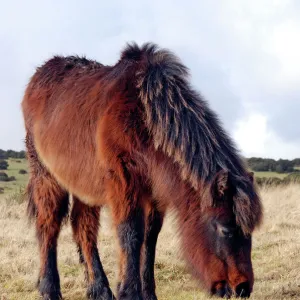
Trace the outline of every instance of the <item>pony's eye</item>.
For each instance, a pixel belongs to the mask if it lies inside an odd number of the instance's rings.
[[[227,238],[231,238],[235,235],[232,233],[230,233],[226,235]]]
[[[231,228],[223,226],[219,226],[218,229],[218,231],[220,235],[221,236],[225,238],[233,238],[235,231],[233,228]]]

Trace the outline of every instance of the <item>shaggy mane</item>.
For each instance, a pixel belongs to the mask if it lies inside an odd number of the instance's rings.
[[[252,183],[249,179],[245,166],[232,140],[224,130],[217,116],[209,107],[207,103],[196,91],[192,89],[188,81],[189,77],[189,70],[171,51],[160,49],[154,44],[148,43],[140,47],[136,43],[128,45],[122,52],[121,61],[130,61],[136,63],[136,79],[139,96],[145,110],[145,122],[148,129],[153,138],[155,148],[160,149],[180,165],[182,178],[189,181],[197,191],[200,187],[201,182],[209,182],[217,172],[223,169],[228,170],[236,188],[236,200],[234,204],[237,217],[237,221],[245,232],[249,233],[261,219],[260,202]]]

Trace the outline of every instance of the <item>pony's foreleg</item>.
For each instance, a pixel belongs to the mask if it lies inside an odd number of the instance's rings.
[[[99,226],[100,207],[90,207],[81,202],[77,197],[73,196],[73,206],[71,214],[71,221],[74,239],[79,248],[80,260],[85,264],[88,283],[87,297],[90,299],[99,300],[113,300],[115,298],[110,288],[108,280],[103,268],[99,255],[97,245],[97,238]]]
[[[114,219],[116,226],[120,249],[120,269],[118,289],[118,299],[127,300],[142,300],[140,269],[140,257],[144,236],[144,213],[142,209],[138,208],[130,208],[129,205],[125,208],[123,202],[121,206],[113,208]]]
[[[155,292],[155,283],[154,268],[156,247],[158,236],[161,230],[163,223],[164,216],[164,212],[158,210],[154,204],[146,211],[145,226],[145,235],[143,251],[143,263],[141,269],[142,282],[143,300],[156,300],[157,298]]]
[[[29,206],[34,207],[36,220],[36,230],[40,251],[40,270],[38,284],[38,288],[44,300],[54,300],[61,299],[60,282],[57,266],[57,241],[62,221],[68,212],[68,195],[47,172],[42,169],[41,168],[37,177],[32,177],[28,185],[29,202]]]

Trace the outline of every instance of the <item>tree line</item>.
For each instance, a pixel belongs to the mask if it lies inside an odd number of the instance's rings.
[[[299,170],[295,168],[300,166],[300,158],[292,159],[294,160],[282,159],[276,160],[268,158],[265,158],[254,157],[246,159],[249,167],[254,171],[267,171],[281,173],[286,173],[299,172]]]
[[[8,150],[4,150],[0,149],[0,159],[6,159],[10,158],[21,159],[26,157],[26,152],[22,150],[23,151],[15,151],[10,149]]]
[[[275,159],[255,157],[247,158],[246,159],[249,167],[254,171],[263,171],[268,172],[266,171],[281,173],[290,173],[300,171],[294,168],[300,166],[300,158],[296,158],[292,160],[284,159],[275,160]],[[0,159],[6,159],[10,158],[21,159],[26,158],[26,152],[22,150],[23,151],[15,151],[10,149],[8,150],[4,150],[0,149]]]

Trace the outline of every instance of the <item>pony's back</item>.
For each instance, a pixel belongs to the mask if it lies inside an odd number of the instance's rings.
[[[27,143],[31,144],[28,148],[33,149],[42,163],[58,181],[64,187],[70,192],[80,196],[91,204],[103,198],[102,183],[104,174],[102,166],[105,162],[100,161],[96,151],[99,132],[98,128],[101,117],[107,112],[110,104],[119,98],[114,88],[116,83],[113,68],[104,66],[99,63],[78,57],[62,57],[56,56],[37,69],[29,83],[23,100],[22,106],[27,134]]]

